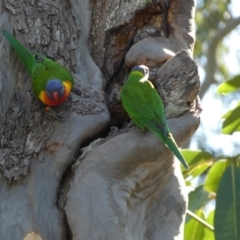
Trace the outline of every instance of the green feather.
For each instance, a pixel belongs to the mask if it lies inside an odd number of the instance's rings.
[[[35,59],[34,55],[30,52],[14,37],[8,32],[5,30],[2,31],[2,32],[5,37],[6,37],[10,44],[14,49],[25,66],[30,74],[32,75],[33,73],[34,67],[36,62]]]
[[[33,53],[28,50],[14,37],[10,33],[5,30],[2,31],[4,35],[17,53],[20,59],[26,67],[28,71],[32,77],[32,85],[34,93],[39,99],[40,92],[45,91],[47,82],[51,79],[57,79],[63,82],[67,81],[71,83],[71,88],[74,84],[74,80],[72,75],[69,70],[57,63],[37,53]]]
[[[63,82],[67,80],[74,84],[74,80],[72,74],[65,68],[56,62],[52,61],[51,59],[45,58],[44,57],[43,62],[39,63],[36,64],[33,74],[32,78],[32,85],[35,95],[39,95],[40,91],[45,90],[45,88],[47,81],[53,78],[56,78]]]
[[[180,151],[168,127],[164,111],[164,107],[161,99],[157,91],[154,87],[151,82],[147,80],[148,76],[148,67],[141,65],[134,68],[131,72],[126,84],[122,89],[121,93],[121,97],[122,103],[124,108],[130,116],[136,125],[141,128],[146,127],[157,135],[179,160],[183,164],[185,168],[188,168],[188,165]]]

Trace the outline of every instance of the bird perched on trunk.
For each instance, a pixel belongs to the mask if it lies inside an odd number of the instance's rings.
[[[57,63],[48,58],[36,53],[33,53],[25,48],[18,40],[5,30],[3,30],[3,34],[7,39],[18,55],[20,59],[23,63],[27,69],[32,78],[32,85],[33,91],[36,97],[45,105],[49,107],[57,106],[65,102],[69,95],[72,89],[74,82],[73,77],[69,70]]]
[[[154,87],[152,83],[148,80],[149,74],[149,70],[145,65],[140,65],[133,68],[128,79],[126,83],[123,87],[121,93],[121,99],[123,106],[126,111],[130,116],[133,122],[140,128],[147,128],[156,134],[171,151],[180,161],[187,170],[188,165],[180,151],[171,133],[167,124],[166,119],[164,112],[164,107],[160,96],[157,91]]]

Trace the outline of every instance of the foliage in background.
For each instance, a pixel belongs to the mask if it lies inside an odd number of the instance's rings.
[[[184,149],[186,150],[182,150],[184,157],[186,158],[190,168],[188,171],[183,169],[183,174],[187,182],[188,187],[192,184],[194,179],[203,179],[203,183],[199,184],[189,195],[189,210],[194,213],[197,217],[195,218],[189,216],[186,218],[184,240],[224,240],[228,239],[235,240],[240,240],[240,155],[232,157],[226,156],[217,158],[207,152],[199,150],[195,151]],[[240,131],[240,101],[235,108],[229,111],[223,116],[224,120],[222,127],[222,134],[232,134],[235,132]],[[222,84],[218,87],[218,92],[222,94],[227,94],[236,91],[240,89],[240,76],[237,76],[232,79]],[[214,201],[215,205],[209,213],[209,203]],[[195,219],[199,217],[205,222],[205,224]],[[209,223],[211,226],[207,227]]]
[[[186,149],[182,151],[184,156],[187,160],[190,168],[188,171],[182,169],[186,184],[192,191],[189,194],[189,205],[186,219],[184,235],[184,240],[240,240],[240,154],[233,156],[223,156],[217,157],[211,153],[203,150],[190,150]],[[194,57],[202,66],[205,73],[204,80],[201,87],[200,97],[202,98],[209,88],[211,84],[216,84],[232,77],[224,57],[228,52],[228,48],[225,44],[224,38],[235,28],[240,24],[240,17],[233,17],[231,10],[231,0],[198,0],[195,20],[196,22],[196,39],[194,53]],[[240,100],[234,108],[227,111],[220,120],[222,123],[221,133],[230,135],[240,131]],[[240,88],[240,74],[232,79],[221,84],[217,89],[218,93],[214,94],[213,98],[218,97],[220,102],[219,94],[225,95],[234,92],[236,92],[224,99],[229,107],[229,102],[238,96],[236,93]],[[203,149],[211,149],[212,152],[219,152],[206,144],[210,132],[202,128],[201,132],[196,141]],[[238,61],[238,59],[234,59],[231,61]],[[218,125],[218,121],[214,124]]]
[[[195,21],[196,21],[196,40],[194,52],[194,59],[197,60],[199,67],[201,79],[201,89],[199,95],[202,100],[202,109],[203,107],[202,121],[198,130],[192,139],[191,144],[192,147],[209,151],[217,155],[222,154],[229,154],[225,151],[230,147],[233,152],[237,152],[240,146],[238,141],[234,137],[229,141],[228,141],[229,137],[222,135],[218,139],[218,134],[220,126],[218,119],[223,109],[229,109],[228,105],[235,103],[240,94],[240,91],[223,98],[215,90],[218,84],[223,82],[227,79],[231,78],[236,73],[237,69],[235,70],[237,64],[240,64],[240,58],[237,57],[238,49],[240,50],[236,39],[240,24],[240,14],[236,11],[239,6],[238,0],[197,0],[197,5]],[[236,112],[236,111],[231,113],[232,117]],[[230,35],[231,42],[227,39]],[[226,148],[225,147],[225,141],[227,141]],[[235,5],[232,4],[233,1]]]
[[[224,25],[231,17],[231,12],[229,9],[230,0],[197,0],[197,7],[195,19],[196,25],[196,38],[194,52],[194,58],[199,60],[205,57],[206,55],[207,47],[210,41],[216,33],[216,31],[219,27]],[[225,63],[222,56],[223,55],[228,53],[228,49],[226,45],[221,41],[218,46],[217,56],[218,72],[224,80],[229,78],[229,73]],[[204,63],[206,60],[203,59]]]

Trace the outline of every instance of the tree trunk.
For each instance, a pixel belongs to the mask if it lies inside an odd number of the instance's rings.
[[[2,34],[0,36],[0,101],[0,200],[0,238],[5,240],[20,239],[28,240],[33,239],[55,240],[70,239],[137,239],[183,239],[182,232],[187,204],[187,197],[179,163],[162,143],[150,131],[142,132],[134,127],[126,127],[122,124],[129,119],[122,107],[119,98],[121,87],[128,75],[131,67],[140,64],[145,64],[150,68],[151,78],[163,98],[170,128],[179,146],[189,139],[199,125],[199,112],[197,98],[199,83],[197,68],[191,57],[194,43],[193,19],[195,8],[195,0],[118,1],[56,0],[25,0],[17,1],[3,0],[0,11],[0,29],[6,29],[14,34],[27,48],[45,55],[64,65],[73,72],[77,91],[72,93],[69,100],[61,106],[54,108],[56,112],[64,114],[64,122],[58,121],[44,112],[40,104],[33,95],[30,77]]]

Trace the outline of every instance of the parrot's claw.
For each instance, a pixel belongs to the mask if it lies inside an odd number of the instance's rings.
[[[130,128],[141,132],[145,133],[145,128],[139,128],[139,127],[135,125],[133,121],[131,121],[125,125],[125,128],[128,129]]]
[[[65,120],[64,115],[62,113],[58,113],[51,108],[52,107],[47,106],[46,105],[45,110],[44,112],[55,119],[59,121],[60,121],[64,122]]]
[[[124,124],[124,128],[127,128],[125,129],[129,128],[136,127],[133,122],[134,121],[130,121],[130,122]]]
[[[136,127],[132,127],[135,129],[143,133],[146,133],[146,128],[141,128],[134,126]]]

